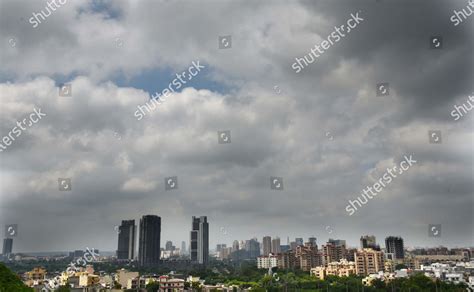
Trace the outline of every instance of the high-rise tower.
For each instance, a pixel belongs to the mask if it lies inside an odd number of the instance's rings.
[[[207,264],[209,259],[209,226],[206,216],[197,217],[193,216],[192,219],[192,229],[190,233],[190,249],[191,261],[196,263],[203,264]]]
[[[161,224],[161,217],[154,215],[144,215],[140,220],[140,227],[139,234],[140,232],[139,243],[139,261],[140,265],[145,266],[151,266],[159,264],[160,260],[160,246]]]
[[[118,230],[119,231],[118,238],[117,259],[122,260],[133,260],[135,255],[135,249],[136,239],[135,241],[136,233],[136,229],[135,220],[123,220]]]

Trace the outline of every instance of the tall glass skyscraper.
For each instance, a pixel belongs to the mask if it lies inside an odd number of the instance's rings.
[[[133,260],[135,255],[135,245],[136,229],[135,220],[123,220],[121,225],[119,227],[117,257],[117,259],[122,260]]]
[[[190,233],[190,249],[191,261],[195,263],[203,264],[207,264],[209,259],[209,225],[207,221],[207,216],[195,217],[194,215],[192,218],[192,229]]]
[[[160,261],[160,253],[161,255],[160,246],[161,224],[161,217],[154,215],[145,215],[140,219],[139,242],[139,262],[141,266],[151,266],[158,265]]]

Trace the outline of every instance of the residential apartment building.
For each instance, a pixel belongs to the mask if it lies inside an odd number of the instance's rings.
[[[117,270],[116,279],[119,284],[123,287],[127,287],[129,282],[129,280],[131,280],[139,277],[139,273],[137,272],[131,272],[127,270],[123,269],[119,270]]]
[[[346,248],[346,244],[344,240],[337,240],[329,239],[327,243],[325,243],[327,244],[322,246],[323,254],[323,261],[325,265],[326,265],[332,262],[336,262],[342,259],[345,259],[347,253]]]
[[[383,252],[370,249],[363,249],[358,251],[355,255],[356,270],[356,274],[365,276],[371,274],[375,274],[380,271],[384,271],[384,257]]]
[[[295,253],[297,252],[293,250],[289,250],[289,251],[278,254],[278,268],[283,269],[299,269],[300,267],[300,261],[296,258]]]
[[[271,254],[267,256],[261,256],[257,257],[257,268],[260,269],[267,269],[280,266],[279,265],[279,256]]]
[[[318,249],[317,245],[313,245],[311,242],[308,242],[304,245],[300,245],[296,247],[295,254],[296,260],[299,261],[299,266],[301,270],[305,271],[309,271],[313,268],[318,266],[322,266],[322,257]]]
[[[181,279],[171,278],[168,276],[160,276],[159,279],[159,291],[162,292],[179,292],[184,291],[185,285],[185,280]]]
[[[313,268],[310,271],[311,274],[322,280],[323,280],[329,275],[341,277],[347,277],[356,274],[356,266],[355,262],[351,262],[344,259],[342,259],[338,262],[334,262],[328,263],[327,267],[322,266]]]

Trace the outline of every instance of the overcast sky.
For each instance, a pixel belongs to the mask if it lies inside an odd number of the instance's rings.
[[[463,105],[473,93],[473,16],[456,25],[450,20],[454,10],[466,9],[468,1],[395,1],[391,0],[331,1],[68,1],[34,28],[29,18],[45,9],[46,1],[2,0],[0,6],[0,138],[7,136],[17,123],[39,107],[47,116],[28,129],[0,154],[0,226],[7,224],[18,224],[18,233],[14,241],[14,252],[71,250],[92,247],[110,251],[117,248],[115,225],[126,219],[139,219],[145,213],[162,216],[162,243],[172,239],[179,247],[182,240],[188,241],[192,216],[208,215],[211,249],[217,244],[267,235],[288,238],[316,236],[320,245],[330,238],[346,239],[351,246],[358,245],[360,235],[374,234],[381,244],[387,235],[401,235],[407,246],[473,246],[473,111],[456,120],[451,115],[455,105]],[[139,122],[134,115],[138,105],[143,105],[155,91],[161,92],[175,77],[197,60],[206,68]],[[408,154],[418,162],[396,178],[375,197],[349,217],[346,206],[383,175],[387,167],[397,165]],[[351,17],[351,12],[364,21],[325,51],[317,60],[297,74],[291,66]],[[442,224],[441,238],[428,237],[428,224]],[[230,130],[231,144],[218,144],[217,131]],[[165,177],[178,176],[178,189],[165,191]],[[72,178],[72,191],[59,191],[58,178]],[[58,85],[72,83],[72,97],[58,96]],[[442,144],[429,144],[429,130],[441,130]],[[232,35],[231,48],[219,49],[218,37]],[[376,84],[389,82],[389,95],[376,96]],[[271,176],[282,177],[284,190],[271,190]],[[442,36],[442,49],[429,48],[431,36]]]

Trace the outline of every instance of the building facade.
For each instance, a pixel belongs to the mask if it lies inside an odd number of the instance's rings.
[[[323,254],[323,260],[325,265],[326,265],[332,262],[336,262],[342,259],[345,259],[347,253],[345,240],[337,240],[329,239],[327,243],[325,243],[327,244],[322,246]]]
[[[191,261],[195,263],[203,264],[207,264],[209,260],[209,226],[206,216],[197,217],[193,216],[192,219],[192,229],[190,233],[190,249]]]
[[[177,292],[184,291],[185,287],[185,280],[181,279],[170,278],[169,276],[160,276],[159,279],[159,291],[162,292]]]
[[[303,244],[303,238],[295,238],[296,245],[298,246],[302,246]]]
[[[247,240],[245,243],[245,249],[248,255],[248,258],[251,259],[256,259],[259,255],[260,257],[260,244],[255,237],[254,239]]]
[[[363,249],[356,252],[355,256],[356,270],[356,274],[360,276],[366,276],[370,274],[375,274],[380,271],[384,272],[384,255],[382,251],[378,251],[371,249]]]
[[[279,266],[279,257],[271,254],[267,256],[261,256],[257,257],[257,268],[260,269],[267,269],[277,267]]]
[[[281,251],[280,243],[280,239],[281,238],[277,237],[273,239],[272,240],[271,249],[271,253],[276,254],[280,253]]]
[[[234,240],[233,243],[232,247],[232,251],[238,251],[239,249],[239,242],[238,240]]]
[[[2,254],[5,256],[7,256],[11,254],[12,252],[13,242],[13,238],[5,238],[3,242],[3,247]]]
[[[327,265],[327,267],[322,266],[313,268],[311,269],[310,273],[323,281],[329,275],[341,277],[347,277],[351,275],[356,274],[356,266],[355,262],[348,261],[342,258],[339,262],[332,262]]]
[[[154,215],[144,215],[140,220],[140,224],[139,251],[139,261],[140,265],[145,266],[151,266],[159,264],[161,251],[160,247],[161,231],[161,217]]]
[[[387,253],[391,253],[394,255],[394,259],[404,259],[404,243],[402,238],[400,237],[399,237],[390,236],[385,239],[385,245],[386,251]]]
[[[272,240],[270,236],[265,236],[262,241],[263,247],[263,256],[267,256],[271,253],[272,249],[271,251],[272,244]]]
[[[317,245],[313,245],[309,241],[304,245],[300,245],[296,247],[295,254],[296,260],[299,261],[299,268],[304,271],[309,271],[313,268],[318,266],[322,266],[322,257],[318,249]]]
[[[367,248],[371,248],[375,250],[380,250],[380,248],[376,243],[376,237],[372,235],[364,235],[366,236],[361,236],[360,241],[360,248],[362,249]]]
[[[136,233],[136,229],[135,220],[123,220],[119,227],[118,242],[117,255],[117,259],[122,260],[133,260],[135,256]]]

